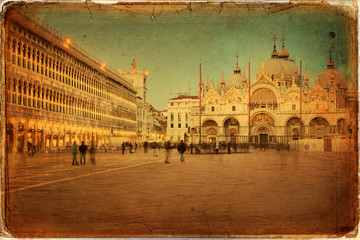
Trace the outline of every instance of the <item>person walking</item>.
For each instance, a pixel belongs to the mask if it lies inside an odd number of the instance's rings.
[[[181,156],[180,158],[181,162],[184,162],[185,161],[184,157],[184,153],[186,150],[186,146],[184,142],[183,141],[182,139],[180,143],[177,148],[177,149]]]
[[[157,148],[157,144],[154,142],[152,142],[151,145],[150,145],[153,150],[153,157],[158,157]]]
[[[71,149],[72,149],[73,159],[72,165],[79,165],[77,161],[77,149],[76,142],[74,142]]]
[[[170,163],[171,151],[171,145],[170,141],[169,141],[165,143],[166,155],[165,163]]]
[[[146,140],[144,143],[144,153],[147,153],[148,143]]]
[[[133,145],[132,144],[131,141],[129,145],[130,153],[133,153],[132,150]]]
[[[92,144],[89,150],[89,151],[91,162],[93,165],[96,165],[95,156],[95,148],[94,144]]]
[[[232,153],[231,152],[231,142],[228,142],[227,146],[228,150],[228,154]]]
[[[215,141],[215,153],[218,154],[219,150],[219,142],[217,141]]]
[[[193,152],[194,144],[192,143],[191,142],[190,147],[191,152],[189,153],[193,154]]]
[[[124,155],[125,149],[125,142],[123,142],[121,146],[122,150],[122,155]]]
[[[84,159],[84,166],[86,162],[86,160],[85,155],[86,157],[86,152],[88,149],[86,145],[85,146],[84,142],[83,140],[79,148],[80,154],[81,154],[80,159],[80,165],[82,165],[82,159]]]

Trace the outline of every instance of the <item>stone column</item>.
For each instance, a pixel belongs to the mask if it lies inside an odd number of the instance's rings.
[[[23,129],[24,138],[24,142],[22,148],[22,152],[26,152],[27,150],[28,136],[28,131],[25,129]]]
[[[69,136],[69,140],[71,146],[73,144],[72,139],[72,133],[70,131]]]
[[[49,139],[49,151],[50,153],[53,149],[53,135],[51,132]]]
[[[45,138],[45,130],[42,131],[41,140],[41,144],[40,142],[41,146],[40,151],[43,152],[45,152],[45,145],[46,147]]]
[[[37,144],[37,129],[34,129],[33,136],[33,145],[37,146],[38,142]]]
[[[57,143],[56,141],[57,152],[59,152],[59,148],[60,144],[59,145],[60,139],[60,135],[58,132],[57,137]]]
[[[18,129],[16,126],[13,130],[13,147],[12,152],[14,153],[18,152]]]

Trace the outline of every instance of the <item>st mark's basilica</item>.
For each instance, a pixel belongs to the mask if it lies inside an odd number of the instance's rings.
[[[194,103],[194,97],[182,96],[168,100],[167,115],[176,116],[168,120],[168,138],[177,141],[184,138],[188,142],[212,142],[216,141],[237,143],[248,142],[287,143],[292,140],[305,139],[354,139],[356,128],[356,115],[357,97],[356,90],[349,90],[345,75],[336,68],[336,64],[332,59],[330,51],[328,62],[324,62],[324,69],[319,71],[316,77],[314,86],[310,88],[310,80],[306,70],[301,74],[298,67],[290,57],[290,53],[285,49],[283,40],[281,50],[277,51],[275,43],[273,49],[269,51],[269,58],[261,62],[254,79],[251,83],[249,92],[249,80],[239,67],[237,61],[232,75],[225,79],[223,74],[219,85],[208,79],[202,83],[201,98],[201,118],[199,109],[199,99]],[[183,128],[183,132],[171,130],[179,126],[185,126],[175,121],[185,117],[176,117],[180,114],[191,115],[186,117],[188,129]],[[178,107],[182,105],[188,105],[188,110]],[[198,128],[201,119],[201,129]],[[198,138],[201,130],[201,140]],[[300,80],[302,84],[300,89]]]

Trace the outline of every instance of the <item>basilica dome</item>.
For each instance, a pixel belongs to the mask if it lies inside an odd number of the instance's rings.
[[[234,69],[233,70],[233,74],[228,77],[225,81],[226,87],[236,86],[236,87],[240,86],[240,84],[243,80],[243,74],[241,74],[241,70],[239,66],[238,67],[238,62],[236,62],[236,65]]]
[[[343,73],[337,69],[335,68],[335,64],[330,58],[330,60],[327,64],[327,69],[323,70],[317,77],[318,83],[319,85],[326,89],[329,89],[330,87],[330,83],[331,79],[333,79],[336,87],[338,88],[347,89],[347,86],[346,79]]]
[[[243,78],[243,75],[240,73],[234,73],[228,77],[225,82],[226,86],[229,87],[234,85],[236,86],[240,86],[238,85],[242,82]]]
[[[286,58],[271,58],[262,62],[261,66],[257,69],[257,74],[260,78],[261,74],[268,75],[274,80],[278,79],[281,80],[293,81],[294,76],[297,81],[299,77],[299,71],[296,65],[293,61]]]

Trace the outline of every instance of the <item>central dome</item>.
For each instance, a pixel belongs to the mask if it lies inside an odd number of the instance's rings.
[[[279,79],[280,80],[293,81],[293,77],[297,81],[299,77],[299,72],[297,67],[295,63],[292,61],[288,59],[284,58],[271,58],[266,60],[264,60],[262,65],[258,68],[257,73],[258,77],[260,77],[263,73],[269,75],[272,79],[273,80]]]
[[[324,70],[316,77],[318,77],[318,81],[319,85],[326,89],[329,89],[330,87],[330,83],[333,78],[334,82],[334,83],[337,88],[347,89],[346,79],[343,73],[337,69],[335,68],[328,68]]]

